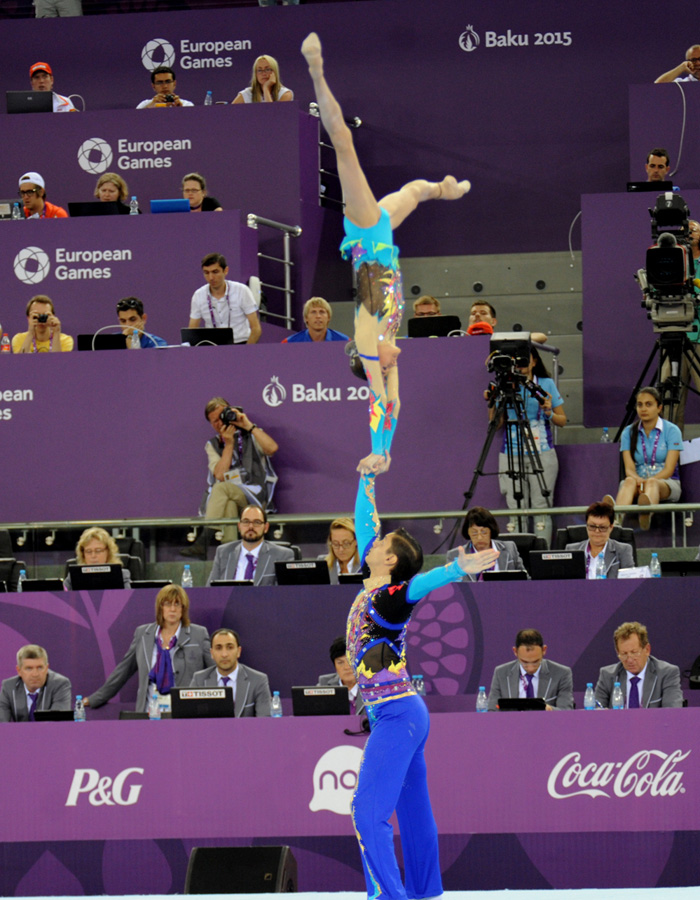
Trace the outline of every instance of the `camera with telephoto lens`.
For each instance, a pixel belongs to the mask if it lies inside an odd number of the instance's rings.
[[[226,426],[235,425],[239,416],[243,414],[244,410],[240,407],[227,407],[220,413],[220,419],[224,424]]]
[[[530,332],[494,333],[490,340],[490,355],[487,362],[488,371],[494,374],[496,382],[491,382],[488,391],[488,402],[491,407],[499,393],[511,394],[517,392],[522,385],[540,403],[544,403],[548,395],[537,383],[528,380],[527,374],[518,370],[529,367],[531,356]]]

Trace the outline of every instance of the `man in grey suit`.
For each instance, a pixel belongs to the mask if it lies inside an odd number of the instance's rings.
[[[647,628],[639,622],[625,622],[614,631],[615,648],[620,662],[600,669],[595,691],[596,700],[605,707],[612,708],[612,695],[615,682],[620,682],[625,700],[625,708],[644,708],[679,707],[683,706],[683,696],[680,684],[680,672],[678,667],[651,656]]]
[[[72,705],[71,700],[71,684],[69,679],[49,669],[47,651],[38,645],[29,645],[22,646],[17,654],[17,677],[12,677],[4,680],[0,689],[0,722],[26,722],[35,720],[34,714],[38,710],[70,710]]]
[[[248,506],[242,512],[238,527],[241,540],[223,544],[216,551],[212,569],[207,582],[208,587],[214,580],[252,580],[255,585],[276,585],[275,561],[291,561],[294,557],[293,551],[289,548],[277,546],[263,539],[269,528],[266,511],[257,506]]]
[[[344,636],[339,636],[332,643],[330,649],[330,657],[335,669],[334,673],[319,676],[318,686],[336,686],[343,685],[348,688],[349,698],[354,705],[355,713],[359,715],[363,712],[364,706],[362,698],[353,669],[347,658],[346,640]]]
[[[213,633],[211,640],[211,653],[216,665],[195,673],[189,687],[233,687],[235,717],[261,717],[270,716],[271,699],[268,675],[239,663],[240,654],[242,649],[238,632],[228,628],[221,628]]]
[[[587,579],[596,579],[596,561],[599,554],[604,552],[604,565],[606,578],[617,578],[620,569],[630,568],[635,565],[632,546],[628,543],[612,540],[609,536],[614,526],[615,511],[613,506],[605,501],[591,503],[586,512],[586,526],[588,533],[588,540],[567,544],[565,550],[585,550],[587,563]]]
[[[545,659],[547,647],[544,643],[541,633],[534,629],[525,629],[518,632],[513,649],[515,661],[498,666],[494,671],[488,699],[488,710],[496,711],[500,698],[541,698],[545,700],[547,710],[573,709],[573,678],[571,668]]]

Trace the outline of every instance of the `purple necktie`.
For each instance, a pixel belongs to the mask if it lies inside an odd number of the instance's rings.
[[[528,679],[528,683],[526,687],[526,693],[525,691],[526,698],[534,698],[534,693],[532,683],[534,677],[534,673],[530,674],[526,673],[526,678]]]
[[[247,565],[244,576],[244,580],[252,580],[253,578],[257,562],[255,557],[251,552],[246,554],[247,561]]]
[[[639,676],[635,676],[630,679],[630,684],[628,700],[628,708],[640,708],[638,685],[640,680]]]
[[[223,684],[224,688],[228,686],[230,681],[230,677],[228,676],[221,676],[221,680]]]
[[[39,691],[28,695],[30,700],[29,715],[29,721],[36,721],[35,716],[35,710],[39,694]]]

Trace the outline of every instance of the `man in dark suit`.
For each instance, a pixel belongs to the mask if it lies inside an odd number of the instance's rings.
[[[545,659],[547,647],[544,643],[541,633],[534,629],[525,629],[518,632],[513,649],[515,661],[498,666],[494,671],[488,701],[489,711],[496,711],[500,698],[541,698],[545,700],[547,710],[573,709],[573,678],[571,668]]]
[[[319,676],[318,686],[336,686],[343,685],[348,688],[349,698],[354,705],[355,713],[359,715],[365,709],[353,669],[347,658],[346,651],[346,641],[343,636],[339,636],[332,643],[330,649],[330,657],[335,669],[334,673]]]
[[[263,539],[269,528],[266,511],[257,506],[248,506],[242,512],[238,527],[241,540],[223,544],[217,549],[207,585],[216,580],[253,580],[255,585],[273,585],[277,583],[274,565],[276,561],[291,561],[294,557],[293,551],[289,548],[277,546]]]
[[[215,662],[214,666],[195,673],[189,687],[225,687],[229,686],[233,688],[235,717],[259,717],[270,716],[270,707],[271,699],[268,676],[264,673],[238,663],[242,649],[238,633],[230,628],[221,628],[214,632],[211,639],[211,655]]]
[[[600,669],[599,677],[595,690],[596,700],[605,707],[612,708],[612,695],[615,682],[620,682],[625,700],[625,708],[643,708],[682,707],[683,696],[680,684],[680,672],[678,667],[651,656],[647,628],[639,622],[625,622],[614,631],[615,648],[620,662]]]
[[[587,573],[586,577],[593,580],[596,576],[596,561],[599,554],[604,552],[604,565],[606,578],[617,578],[620,569],[630,568],[634,566],[633,548],[630,544],[613,540],[609,536],[614,526],[615,513],[613,505],[605,501],[592,503],[586,511],[586,524],[589,540],[567,544],[565,550],[586,550]]]
[[[21,647],[17,654],[17,676],[4,680],[0,689],[0,722],[21,722],[34,721],[34,715],[36,710],[70,710],[72,705],[71,700],[71,684],[69,679],[49,669],[47,652],[44,648],[32,644]]]

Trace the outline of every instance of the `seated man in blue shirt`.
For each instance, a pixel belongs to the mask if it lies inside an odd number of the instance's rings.
[[[167,345],[167,341],[146,331],[147,316],[144,312],[143,302],[135,297],[126,297],[117,302],[117,312],[120,326],[125,337],[127,348],[133,349],[158,347]],[[138,336],[134,341],[134,332]]]
[[[323,297],[312,297],[305,304],[303,310],[303,317],[306,325],[306,329],[285,339],[285,343],[306,342],[341,341],[349,341],[349,336],[328,327],[332,316],[332,310],[329,304]]]

